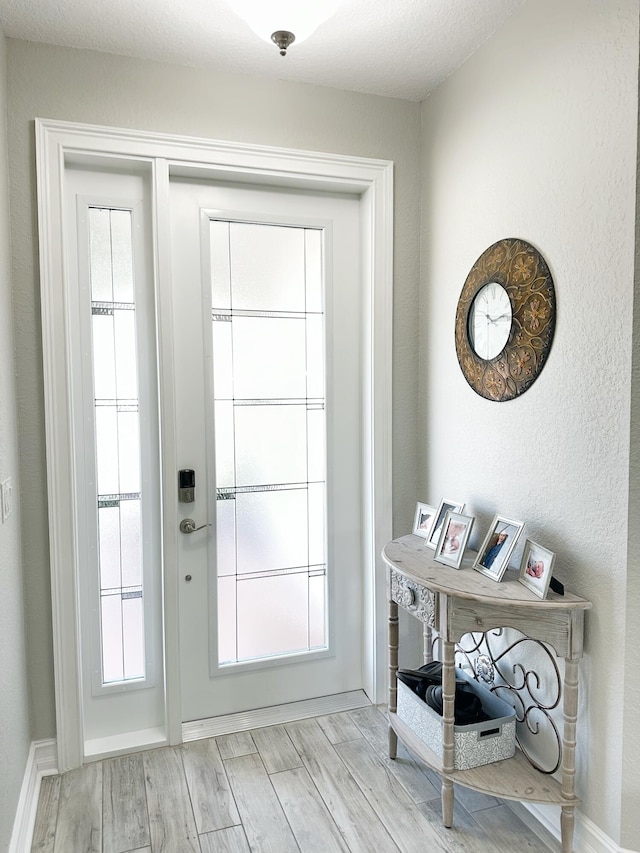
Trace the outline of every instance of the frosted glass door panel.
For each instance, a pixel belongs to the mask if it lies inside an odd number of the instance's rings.
[[[326,499],[326,488],[324,483],[310,483],[308,487],[308,529],[309,565],[315,567],[324,565],[326,561],[326,536],[325,523],[326,513],[325,509]]]
[[[114,333],[116,377],[117,397],[121,400],[137,400],[138,392],[137,373],[133,367],[136,363],[136,336],[135,323],[136,319],[134,310],[120,310],[114,312]]]
[[[108,400],[116,398],[116,376],[114,340],[113,315],[95,314],[92,316],[93,350],[94,393],[96,399]]]
[[[141,459],[136,308],[133,272],[132,215],[130,210],[89,207],[89,270],[91,286],[91,334],[94,406],[97,521],[98,527],[98,583],[102,680],[103,685],[145,678],[145,648],[143,598],[141,483]]]
[[[97,457],[98,491],[99,495],[119,493],[118,460],[118,454],[117,411],[115,406],[96,405],[95,412],[95,422]]]
[[[236,483],[240,486],[282,483],[304,483],[307,476],[306,406],[264,406],[235,406]]]
[[[237,616],[236,612],[237,588],[235,573],[233,576],[219,577],[217,587],[218,617],[218,660],[220,665],[227,665],[238,661],[237,646]]]
[[[305,310],[305,282],[304,271],[305,256],[304,229],[241,223],[230,223],[230,249],[232,280],[233,309],[267,311],[299,312]]]
[[[141,513],[141,500],[130,499],[120,501],[120,549],[122,564],[122,587],[142,586],[142,554],[141,531],[142,524]]]
[[[216,400],[226,399],[230,400],[234,397],[233,375],[232,332],[232,327],[230,315],[223,315],[216,318],[221,321],[217,323],[213,344],[213,364],[214,374],[213,378]]]
[[[322,231],[264,224],[212,221],[210,239],[214,394],[214,431],[217,503],[216,534],[218,666],[326,649],[326,457],[323,260]]]
[[[310,648],[323,648],[326,644],[326,590],[325,575],[323,571],[322,573],[311,575],[309,579],[309,644]]]
[[[308,466],[307,477],[310,482],[320,482],[324,480],[325,474],[325,461],[326,447],[325,424],[324,410],[320,408],[315,409],[309,408],[307,412],[308,462]]]
[[[324,399],[325,391],[324,350],[324,338],[323,321],[321,315],[310,315],[307,321],[306,348],[305,361],[307,372],[307,393],[310,398]]]
[[[144,646],[142,600],[141,594],[134,593],[122,595],[113,591],[102,596],[102,603],[103,680],[105,684],[136,679],[144,678]]]
[[[115,593],[103,593],[101,597],[101,617],[103,656],[102,664],[103,668],[102,681],[106,684],[124,680],[124,663],[123,658],[124,642],[122,620],[122,604],[121,597]]]
[[[137,411],[118,411],[119,489],[122,493],[140,492],[140,450],[139,415]]]
[[[107,208],[93,208],[90,212],[90,261],[91,291],[92,301],[114,301],[113,282],[113,267],[111,250],[112,218],[113,211]],[[129,221],[129,234],[130,232],[130,219]]]
[[[142,594],[135,592],[125,592],[122,597],[122,604],[123,660],[124,680],[136,679],[144,676],[144,644]]]
[[[100,581],[101,589],[117,588],[120,584],[121,567],[120,552],[120,514],[118,506],[103,506],[98,509],[99,550],[100,568]]]
[[[242,580],[238,586],[237,625],[239,659],[245,660],[292,653],[308,649],[309,645],[308,626],[308,578],[306,573],[263,578]]]
[[[211,221],[209,230],[212,303],[213,311],[227,310],[231,308],[230,252],[230,223],[223,221]]]
[[[324,291],[322,277],[323,273],[322,256],[322,232],[319,230],[305,229],[305,249],[306,311],[323,316],[324,309],[323,298]]]
[[[241,399],[274,399],[307,398],[306,376],[306,324],[304,319],[253,317],[240,316],[233,319],[233,347],[234,397]]]
[[[236,498],[237,548],[237,574],[301,567],[308,564],[307,505],[307,490],[297,489],[238,494]]]
[[[235,480],[235,471],[234,408],[232,400],[217,400],[215,404],[215,444],[216,480],[218,488],[233,487]]]
[[[113,292],[113,301],[120,303],[134,303],[133,255],[132,250],[131,227],[131,213],[127,210],[110,209],[111,239],[111,269]]]
[[[236,511],[235,500],[218,500],[216,516],[216,560],[218,579],[227,576],[236,576]]]

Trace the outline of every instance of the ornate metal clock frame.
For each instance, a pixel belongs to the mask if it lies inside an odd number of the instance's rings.
[[[547,359],[554,335],[556,311],[555,288],[547,263],[535,247],[522,239],[506,238],[495,243],[485,250],[472,267],[463,287],[458,303],[455,325],[455,341],[458,360],[465,379],[476,393],[489,400],[498,401],[510,400],[525,392],[538,377]],[[508,294],[512,310],[511,328],[505,348],[494,358],[487,360],[480,357],[472,347],[469,328],[469,319],[475,297],[483,287],[492,282],[500,284]]]

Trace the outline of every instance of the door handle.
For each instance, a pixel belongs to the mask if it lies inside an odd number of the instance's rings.
[[[184,518],[180,523],[179,528],[182,533],[186,534],[190,534],[197,531],[207,527],[212,526],[209,522],[202,525],[197,526],[194,520],[190,518]]]

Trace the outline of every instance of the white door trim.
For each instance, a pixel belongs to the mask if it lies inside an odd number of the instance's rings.
[[[74,447],[71,412],[70,372],[65,334],[69,315],[66,262],[63,250],[64,167],[67,159],[142,160],[152,165],[153,180],[154,260],[158,297],[159,361],[164,393],[161,415],[162,454],[166,464],[163,474],[165,664],[167,691],[167,743],[181,743],[178,637],[176,542],[175,429],[171,415],[172,391],[175,382],[170,365],[172,330],[168,299],[169,260],[168,184],[172,174],[361,194],[363,209],[363,282],[365,286],[364,328],[366,376],[363,389],[362,438],[365,501],[363,515],[365,568],[364,635],[364,688],[372,702],[383,702],[386,688],[385,571],[379,552],[391,535],[392,300],[393,245],[393,163],[386,161],[185,137],[48,120],[36,119],[36,144],[47,465],[58,756],[61,773],[83,762],[83,744],[77,616],[78,612],[76,533],[73,513]]]

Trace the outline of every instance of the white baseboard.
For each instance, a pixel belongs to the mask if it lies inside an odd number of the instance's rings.
[[[575,826],[573,848],[576,853],[634,853],[634,851],[623,848],[618,845],[609,837],[592,821],[578,810],[575,811]],[[524,809],[540,823],[544,829],[560,842],[560,808],[555,806],[546,807],[530,803],[517,804],[513,803],[514,810],[518,813],[520,809]]]
[[[17,809],[8,853],[29,853],[31,845],[37,810],[41,779],[45,776],[57,774],[57,753],[56,740],[32,741],[30,748]]]

